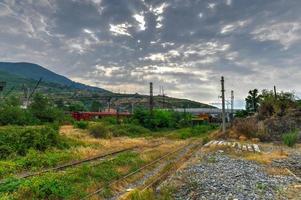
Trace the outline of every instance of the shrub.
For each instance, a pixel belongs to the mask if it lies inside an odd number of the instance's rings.
[[[207,133],[217,128],[217,126],[215,125],[200,125],[193,127],[191,130],[192,135],[195,136],[199,136]]]
[[[81,129],[87,129],[89,124],[88,122],[84,121],[78,121],[74,123],[75,127]]]
[[[151,131],[139,125],[131,124],[122,124],[120,125],[116,125],[111,127],[111,131],[112,131],[114,136],[139,136],[147,134],[151,133],[149,132]]]
[[[108,124],[102,123],[97,123],[93,124],[89,126],[89,130],[90,134],[97,138],[105,138],[107,139],[112,137],[113,136],[111,130],[109,128]]]
[[[64,121],[64,115],[63,111],[54,106],[54,103],[50,101],[47,97],[41,94],[38,93],[34,96],[33,101],[29,107],[29,110],[32,115],[40,121],[43,122],[60,122]]]
[[[186,127],[190,125],[191,121],[191,116],[188,114],[178,112],[163,110],[154,110],[152,114],[147,110],[145,109],[136,109],[134,113],[132,120],[137,122],[144,127],[149,129],[156,130],[166,128],[172,129],[175,128]]]
[[[4,159],[10,156],[13,152],[13,151],[9,146],[5,145],[1,145],[0,148],[0,159]]]
[[[4,105],[0,110],[0,125],[30,125],[38,123],[38,120],[35,118],[33,116],[28,110],[25,110],[21,108],[18,106],[12,106]]]
[[[0,152],[0,158],[5,158],[10,155],[14,154],[25,156],[29,149],[34,149],[40,151],[44,151],[51,147],[56,147],[61,148],[66,146],[59,135],[58,128],[52,125],[53,126],[29,127],[6,127],[0,129],[0,145],[2,150]]]
[[[209,141],[210,143],[210,138],[206,136],[206,137],[203,138],[202,143],[204,145],[208,143]]]
[[[292,147],[297,143],[298,139],[298,135],[297,131],[292,131],[294,132],[287,133],[282,136],[283,143],[288,146],[291,147]]]
[[[73,159],[76,155],[66,151],[46,151],[46,152],[42,154],[36,150],[30,149],[25,157],[20,158],[17,162],[20,167],[27,169],[33,169],[31,168],[37,169],[45,167],[53,167],[57,165],[59,163],[68,161]]]
[[[117,121],[116,117],[105,117],[100,119],[99,120],[99,121],[107,124],[111,124],[115,125],[118,124]]]
[[[255,117],[247,117],[249,118],[244,118],[236,119],[234,120],[233,125],[234,130],[241,134],[247,135],[246,136],[251,138],[253,137],[257,137],[258,127],[258,119]]]

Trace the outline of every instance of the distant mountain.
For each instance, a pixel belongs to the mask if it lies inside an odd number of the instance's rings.
[[[36,91],[46,95],[50,98],[56,101],[63,101],[66,105],[75,102],[82,102],[88,111],[93,101],[99,101],[103,106],[104,109],[109,100],[113,108],[122,108],[131,111],[132,107],[143,107],[148,108],[149,104],[149,95],[133,94],[123,94],[115,93],[99,88],[90,86],[75,82],[65,77],[50,71],[38,65],[29,63],[14,63],[0,62],[0,82],[4,80],[7,84],[3,93],[4,97],[12,91],[13,94],[24,94],[24,87],[28,88],[32,91],[35,87],[39,79],[43,79]],[[165,96],[154,96],[154,108],[211,108],[212,106],[198,102],[193,101],[186,99],[181,99]]]
[[[23,78],[27,79],[38,80],[42,77],[43,82],[53,83],[58,84],[69,87],[75,89],[85,90],[89,90],[99,92],[110,92],[106,90],[101,88],[89,86],[81,83],[75,82],[61,75],[59,75],[39,65],[31,63],[19,62],[21,63],[0,62],[0,71],[6,72],[13,75],[16,75]]]
[[[26,78],[18,75],[7,73],[9,72],[1,71],[0,69],[0,82],[4,81],[5,82],[6,82],[3,93],[6,94],[10,91],[11,91],[12,89],[13,93],[23,93],[24,91],[24,87],[32,89],[36,87],[38,81],[33,79]],[[73,94],[77,89],[75,89],[71,87],[56,83],[48,82],[44,82],[42,81],[37,89],[37,91],[38,91],[42,93],[49,93],[53,94],[62,93],[69,93]]]

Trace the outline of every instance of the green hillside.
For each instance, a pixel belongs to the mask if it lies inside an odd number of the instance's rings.
[[[15,75],[28,79],[38,80],[42,78],[44,82],[54,83],[62,85],[76,89],[88,90],[100,92],[108,92],[107,90],[100,88],[94,87],[79,83],[73,81],[63,76],[57,74],[39,65],[30,63],[26,63],[22,62],[18,63],[0,62],[0,71],[2,71]]]
[[[105,90],[101,89],[97,90],[93,89],[88,90],[88,89],[74,87],[74,85],[68,85],[57,83],[60,81],[52,81],[43,78],[36,91],[37,92],[47,95],[51,99],[56,102],[65,109],[69,109],[70,105],[76,104],[79,110],[96,111],[106,109],[110,103],[111,108],[118,108],[122,110],[130,111],[134,108],[140,107],[149,108],[149,96],[138,94],[120,94],[108,92],[104,92]],[[5,67],[6,71],[0,71],[0,81],[6,81],[6,86],[2,94],[3,96],[12,95],[17,95],[24,99],[24,88],[28,88],[31,92],[34,89],[38,81],[36,76],[31,78],[25,77],[35,73],[25,72],[27,73],[19,72],[17,74],[16,68],[12,68],[11,72],[8,74],[9,69]],[[154,96],[154,107],[166,109],[171,108],[207,108],[212,106],[205,104],[185,99],[181,99],[164,96]],[[26,75],[24,76],[18,75],[20,74]],[[30,71],[33,68],[29,68]]]

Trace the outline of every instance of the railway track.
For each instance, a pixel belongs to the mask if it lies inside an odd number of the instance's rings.
[[[85,163],[89,163],[94,161],[103,159],[108,157],[117,155],[121,153],[133,150],[140,148],[148,147],[149,148],[154,148],[159,146],[163,144],[161,143],[150,146],[136,146],[119,150],[115,151],[112,151],[107,153],[103,153],[92,157],[80,160],[65,164],[61,165],[55,167],[42,170],[37,172],[22,174],[18,176],[17,175],[17,179],[23,179],[41,175],[46,173],[49,172],[65,170],[65,169],[75,167]],[[0,184],[1,184],[5,183],[6,179],[2,179],[1,181],[0,179]]]
[[[163,155],[147,164],[132,172],[131,172],[120,178],[111,182],[107,187],[111,187],[112,186],[121,182],[137,174],[142,171],[151,167],[162,161],[171,157],[177,153],[182,151],[190,147],[192,145],[190,142],[190,144],[182,146],[171,152],[169,152]],[[102,187],[82,198],[80,199],[82,200],[89,199],[94,196],[103,192],[106,188],[106,187]],[[157,178],[155,180],[148,184],[147,185],[148,188],[152,186],[165,176],[167,176],[170,171],[164,173]],[[196,147],[200,145],[201,144],[196,144],[191,148],[195,147],[195,149],[197,149]],[[155,175],[154,173],[152,176]],[[122,194],[125,193],[124,191]]]

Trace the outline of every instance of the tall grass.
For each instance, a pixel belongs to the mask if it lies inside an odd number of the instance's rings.
[[[68,169],[64,172],[54,173],[56,172],[50,172],[43,175],[21,180],[11,179],[0,185],[0,194],[6,194],[9,198],[7,199],[79,199],[87,195],[87,191],[95,190],[98,187],[107,187],[110,182],[136,169],[144,164],[144,162],[140,157],[138,153],[132,152],[125,152],[110,160],[103,161],[97,164],[92,166],[88,164],[75,168]],[[104,195],[108,197],[111,191],[107,190]],[[122,168],[126,169],[128,170],[119,170]]]
[[[53,147],[62,148],[66,147],[68,145],[64,141],[64,139],[60,136],[58,131],[58,127],[51,125],[47,125],[48,126],[24,127],[13,126],[3,127],[0,130],[0,159],[5,159],[15,155],[25,156],[29,150],[29,149],[33,149],[39,151],[44,151],[49,148]]]
[[[296,142],[297,144],[298,138],[298,131],[293,131],[288,133],[287,133],[282,136],[283,143],[289,147],[291,147],[295,146]]]

